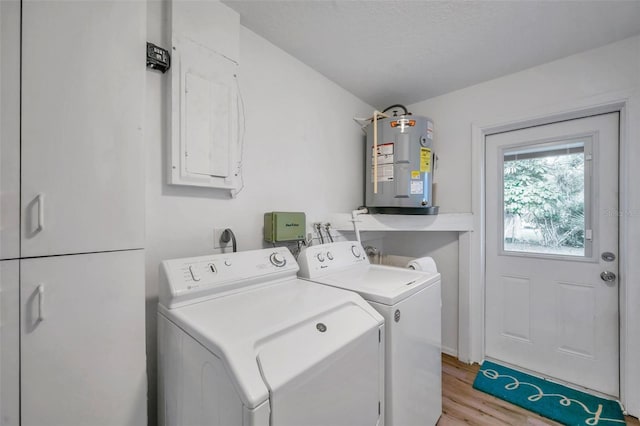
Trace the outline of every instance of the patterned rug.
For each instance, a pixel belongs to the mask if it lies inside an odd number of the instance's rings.
[[[486,360],[482,365],[473,384],[474,388],[514,404],[545,417],[567,425],[625,425],[625,420],[620,406],[617,401],[602,398],[572,389],[562,385],[505,367]]]

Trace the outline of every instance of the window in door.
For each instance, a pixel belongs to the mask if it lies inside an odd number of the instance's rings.
[[[591,257],[591,243],[592,233],[590,204],[591,194],[591,136],[582,138],[542,143],[534,143],[503,148],[502,153],[503,172],[501,178],[503,209],[502,243],[501,254],[585,257]]]

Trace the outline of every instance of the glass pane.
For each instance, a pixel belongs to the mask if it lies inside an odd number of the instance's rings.
[[[569,143],[512,149],[504,152],[503,164],[504,216],[504,251],[570,256],[585,256],[585,167],[584,142]]]

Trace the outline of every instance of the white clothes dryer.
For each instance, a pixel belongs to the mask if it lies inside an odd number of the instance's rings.
[[[400,426],[435,425],[442,412],[441,363],[441,281],[439,273],[423,272],[401,268],[370,264],[360,243],[347,241],[307,247],[298,257],[300,268],[299,277],[318,283],[357,292],[375,308],[385,319],[386,346],[385,363],[385,426]]]
[[[383,318],[357,294],[343,290],[316,285],[297,278],[298,264],[286,248],[269,249],[164,261],[161,266],[160,298],[158,317],[159,424],[163,426],[203,425],[238,426],[362,425],[374,426],[383,424],[384,370],[384,345]]]

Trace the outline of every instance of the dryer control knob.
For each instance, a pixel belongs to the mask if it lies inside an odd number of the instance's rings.
[[[323,262],[324,262],[325,258],[323,254],[322,253],[318,253],[317,256],[318,261]]]
[[[358,246],[354,245],[351,248],[352,253],[356,258],[360,258],[361,254],[361,251]]]
[[[327,255],[327,259],[332,260],[334,260],[334,257],[332,253],[331,252],[327,252],[326,257]]]
[[[193,265],[189,265],[188,268],[189,271],[194,282],[195,281],[200,281],[201,279],[200,275],[197,273],[195,268]]]
[[[282,267],[286,265],[286,259],[279,253],[272,253],[270,257],[270,261],[274,266],[278,267]]]

